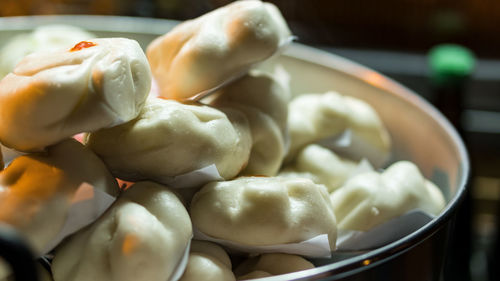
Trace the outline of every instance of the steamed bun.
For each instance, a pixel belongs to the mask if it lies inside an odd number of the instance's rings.
[[[189,215],[178,197],[166,187],[152,182],[140,182],[125,190],[117,200],[96,222],[65,240],[55,251],[52,265],[52,269],[55,281],[83,281],[88,280],[125,281],[132,280],[163,281],[168,280],[177,268],[186,251],[192,236],[192,229]]]
[[[259,256],[250,258],[242,262],[235,270],[238,280],[245,280],[266,277],[290,273],[315,268],[313,264],[302,257],[297,255],[278,253],[269,253],[267,254],[263,254]]]
[[[64,25],[44,25],[36,28],[30,33],[19,34],[8,41],[0,50],[0,79],[13,70],[18,62],[22,60],[25,56],[34,52],[55,50],[76,44],[78,42],[92,38],[96,36],[76,26]]]
[[[183,99],[189,99],[204,91],[212,89],[234,77],[247,71],[254,64],[264,60],[274,54],[280,46],[289,40],[290,32],[279,10],[272,4],[254,0],[248,1],[237,1],[192,20],[182,23],[166,34],[153,41],[147,48],[147,55],[150,62],[153,74],[159,86],[160,95],[166,98]]]
[[[193,240],[191,245],[188,263],[183,275],[179,281],[196,281],[200,280],[213,281],[230,281],[235,280],[235,276],[231,270],[232,266],[230,258],[223,248],[213,243],[205,241]]]
[[[280,167],[286,151],[286,145],[288,141],[288,130],[287,126],[288,110],[288,103],[290,94],[288,89],[280,84],[276,79],[269,75],[255,71],[252,71],[247,75],[220,90],[215,97],[209,103],[214,106],[225,106],[239,110],[246,116],[250,124],[252,139],[252,148],[249,161],[247,167],[242,171],[241,175],[258,175],[275,176]]]
[[[279,176],[290,177],[306,177],[312,179],[315,183],[324,185],[328,188],[328,192],[332,192],[340,187],[350,176],[356,169],[357,163],[348,159],[339,156],[330,150],[319,145],[311,144],[301,150],[296,157],[293,162],[286,166],[280,171]]]
[[[247,119],[239,112],[232,110],[223,111],[199,104],[186,104],[175,101],[156,98],[150,98],[138,118],[130,122],[111,128],[92,133],[87,137],[86,144],[99,155],[111,170],[113,174],[122,179],[132,181],[148,179],[167,183],[169,178],[190,172],[210,165],[215,164],[220,175],[226,180],[236,176],[245,166],[250,155],[251,138]]]
[[[260,246],[301,242],[322,234],[327,234],[331,249],[335,249],[335,244],[337,235],[336,220],[326,188],[307,179],[290,179],[275,177],[241,177],[231,181],[213,182],[206,185],[192,198],[190,212],[193,224],[199,231],[214,238],[227,240],[245,245]]]
[[[24,151],[37,151],[78,133],[94,131],[126,122],[136,117],[143,106],[151,85],[151,74],[147,60],[137,41],[121,38],[93,39],[89,41],[82,41],[73,47],[55,52],[42,52],[29,55],[22,60],[10,74],[0,81],[0,142],[9,147]]]
[[[290,101],[291,95],[289,88],[280,81],[277,74],[271,75],[256,70],[252,70],[246,75],[234,82],[224,87],[218,91],[216,97],[210,104],[240,104],[252,107],[257,109],[265,114],[270,116],[280,129],[283,138],[288,138],[288,126],[287,122],[288,116],[288,105]]]
[[[337,148],[338,151],[345,154],[358,159],[362,157],[368,159],[374,166],[379,167],[383,165],[388,159],[390,155],[391,145],[391,140],[388,132],[377,113],[371,105],[364,101],[350,96],[344,96],[345,103],[350,112],[347,117],[349,129],[353,138],[351,148],[341,149],[343,148]]]
[[[343,97],[335,93],[329,93],[325,94],[306,94],[296,97],[289,103],[288,126],[290,134],[290,148],[287,157],[287,162],[291,161],[300,150],[306,145],[317,142],[328,137],[339,135],[348,128],[348,122],[346,118],[348,111],[343,101]]]
[[[289,107],[288,124],[290,132],[291,143],[289,152],[286,157],[287,162],[292,160],[301,148],[312,143],[318,143],[339,136],[347,130],[351,132],[352,142],[355,147],[348,147],[347,150],[342,152],[354,158],[366,157],[373,165],[378,166],[382,165],[387,159],[389,155],[391,146],[390,136],[376,112],[370,105],[363,101],[353,97],[347,96],[343,96],[335,92],[327,92],[323,94],[307,94],[301,95],[295,98],[290,102]],[[342,149],[336,146],[335,149]]]
[[[47,154],[32,154],[18,157],[0,173],[0,221],[10,224],[26,236],[31,245],[38,254],[42,254],[50,241],[59,233],[67,217],[69,208],[76,191],[82,184],[87,183],[115,197],[118,193],[119,189],[115,180],[98,157],[75,140],[67,140],[48,148]]]
[[[344,229],[366,231],[393,218],[404,214],[409,211],[417,208],[433,215],[438,215],[445,205],[445,199],[440,189],[432,183],[424,178],[418,169],[413,163],[406,161],[400,161],[393,164],[381,173],[375,172],[371,172],[360,174],[351,178],[340,188],[331,194],[333,208],[337,218],[338,227]]]

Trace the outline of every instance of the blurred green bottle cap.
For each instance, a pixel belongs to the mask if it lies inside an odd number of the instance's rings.
[[[447,85],[459,83],[473,72],[475,64],[475,57],[472,51],[463,46],[455,44],[442,44],[434,47],[430,50],[428,55],[429,61],[431,78],[433,82],[438,85]]]

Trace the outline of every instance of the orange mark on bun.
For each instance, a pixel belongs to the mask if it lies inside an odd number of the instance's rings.
[[[82,41],[78,43],[74,46],[74,47],[70,49],[70,52],[78,51],[82,49],[92,47],[97,45],[96,43],[87,41]]]
[[[129,256],[132,254],[137,251],[138,246],[140,245],[140,241],[138,237],[132,234],[127,234],[123,239],[122,248],[122,252],[125,256]]]

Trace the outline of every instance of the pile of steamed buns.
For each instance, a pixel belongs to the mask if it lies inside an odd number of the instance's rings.
[[[193,239],[193,229],[207,236],[251,247],[302,242],[318,235],[327,235],[331,252],[336,249],[337,229],[365,231],[416,208],[437,215],[445,204],[441,191],[423,177],[416,166],[409,162],[396,162],[381,172],[355,173],[360,159],[342,157],[321,145],[322,140],[338,136],[348,130],[378,153],[388,156],[391,148],[389,135],[374,109],[362,100],[332,92],[300,95],[292,100],[286,79],[256,69],[254,65],[269,58],[290,41],[291,34],[277,7],[254,0],[236,2],[179,25],[150,44],[145,54],[136,41],[123,38],[87,39],[92,35],[67,27],[46,27],[8,43],[0,57],[2,68],[14,68],[0,81],[0,142],[3,146],[24,153],[5,166],[0,155],[0,220],[13,226],[23,234],[37,254],[42,255],[48,243],[61,231],[76,191],[84,183],[117,198],[107,211],[94,222],[70,236],[49,253],[53,256],[51,268],[54,281],[112,281],[221,280],[248,279],[276,275],[312,268],[313,264],[298,255],[279,253],[253,255],[239,264],[232,264],[226,249],[215,243]],[[214,165],[221,179],[181,188],[169,185],[173,178]],[[16,52],[22,56],[36,50],[18,63],[9,54]],[[125,189],[119,186],[115,178],[134,183]],[[40,51],[41,47],[61,45],[65,48]],[[72,137],[85,132],[81,143]],[[187,266],[183,267],[183,257],[188,257]]]

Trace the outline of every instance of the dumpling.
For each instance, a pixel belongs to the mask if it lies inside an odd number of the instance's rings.
[[[286,157],[287,162],[292,160],[301,148],[308,144],[315,143],[319,143],[339,136],[347,130],[351,131],[353,146],[343,149],[335,146],[335,151],[340,151],[354,158],[366,157],[372,164],[378,167],[386,161],[390,153],[391,143],[389,134],[383,124],[375,110],[368,103],[353,97],[343,96],[335,92],[329,92],[322,94],[307,94],[301,95],[293,99],[289,104],[288,127],[289,125],[291,143],[289,152]],[[324,145],[330,145],[326,142]]]
[[[360,174],[351,178],[340,188],[331,194],[333,208],[337,218],[338,228],[343,229],[365,231],[414,209],[420,209],[433,215],[438,215],[445,205],[445,199],[440,189],[432,183],[424,178],[418,169],[413,163],[406,161],[400,161],[393,164],[381,173],[375,172],[371,172]]]
[[[55,50],[69,46],[88,39],[95,38],[95,35],[75,26],[65,25],[44,25],[36,28],[31,33],[19,34],[8,41],[0,50],[0,79],[13,70],[18,62],[27,55],[35,52]]]
[[[143,106],[151,85],[151,74],[147,60],[137,41],[121,38],[110,39],[94,39],[80,42],[72,48],[54,52],[35,53],[27,56],[17,65],[13,72],[0,81],[0,142],[9,147],[22,151],[37,151],[78,133],[93,131],[126,122],[136,117]]]
[[[205,241],[193,240],[191,243],[190,253],[188,263],[183,275],[178,281],[196,281],[200,280],[211,281],[234,281],[235,277],[231,269],[232,267],[231,261],[228,255],[223,248],[213,243]]]
[[[119,191],[119,187],[100,159],[93,153],[75,140],[67,140],[48,148],[47,154],[32,154],[18,157],[0,173],[0,221],[10,224],[25,235],[27,239],[38,254],[42,254],[48,244],[59,232],[64,224],[75,193],[82,184],[86,183],[111,195],[116,196]]]
[[[214,238],[227,240],[245,245],[256,246],[296,243],[304,241],[322,234],[327,234],[331,250],[335,249],[335,244],[337,235],[336,220],[326,188],[307,179],[290,179],[275,177],[241,177],[231,181],[213,182],[206,185],[192,198],[190,212],[194,227],[203,233]]]
[[[147,55],[150,62],[153,74],[159,86],[160,95],[166,98],[181,99],[189,99],[204,91],[212,89],[245,72],[254,64],[264,60],[274,54],[278,48],[289,40],[291,34],[279,10],[272,4],[254,0],[249,1],[237,1],[195,19],[182,23],[166,34],[153,41],[147,48]]]
[[[290,101],[290,90],[286,85],[282,85],[283,82],[271,75],[256,70],[252,70],[248,74],[234,82],[219,90],[215,99],[210,103],[215,105],[224,104],[240,104],[253,107],[270,116],[278,126],[284,138],[288,137],[288,126],[287,122],[288,116],[288,105]]]
[[[316,183],[325,185],[328,189],[329,192],[332,192],[340,187],[356,169],[357,163],[351,160],[340,157],[330,150],[319,145],[311,144],[301,150],[296,157],[293,162],[286,166],[280,171],[279,176],[292,177],[305,176],[312,179]]]
[[[231,105],[230,108],[237,110],[243,113],[248,120],[250,129],[252,143],[251,144],[251,149],[247,165],[238,175],[244,175],[253,176],[257,175],[262,176],[272,176],[276,175],[282,163],[285,153],[285,143],[279,128],[275,122],[269,116],[254,108],[242,105]]]
[[[388,132],[377,113],[371,105],[359,99],[348,96],[344,96],[345,103],[350,112],[348,116],[347,115],[349,129],[352,133],[353,142],[352,147],[348,147],[344,149],[340,148],[336,148],[339,153],[343,153],[352,157],[358,158],[363,157],[369,160],[375,167],[381,167],[388,159],[390,155],[391,145],[391,140]]]
[[[209,103],[215,107],[222,106],[230,107],[241,111],[249,119],[253,143],[249,161],[247,167],[242,171],[241,175],[256,175],[275,176],[281,165],[286,151],[286,146],[288,139],[288,132],[287,127],[289,91],[271,76],[256,71],[252,71],[247,75],[231,84],[221,89],[217,94]]]
[[[126,180],[133,181],[149,179],[167,183],[169,178],[183,174],[215,164],[220,175],[225,179],[229,179],[237,175],[246,165],[250,154],[251,138],[247,119],[240,113],[234,110],[227,110],[223,111],[199,104],[185,104],[175,101],[156,98],[150,98],[138,118],[125,124],[89,134],[86,144],[99,155],[108,166],[116,177]]]
[[[114,204],[93,224],[70,237],[55,249],[52,270],[55,281],[126,281],[130,280],[165,281],[175,272],[187,250],[188,244],[192,237],[192,228],[188,213],[176,195],[166,187],[152,182],[141,182],[135,184],[123,192]]]
[[[272,276],[290,273],[315,268],[315,266],[310,262],[302,257],[297,255],[278,253],[270,253],[266,254],[263,254],[259,256],[250,258],[244,261],[235,269],[235,273],[237,276],[237,280],[246,280]]]
[[[348,128],[348,122],[346,118],[348,111],[343,100],[342,96],[335,93],[327,93],[325,94],[307,94],[301,95],[295,98],[289,103],[288,126],[290,134],[290,148],[287,155],[286,161],[290,162],[303,147],[309,144],[317,142],[328,137],[339,135]]]

